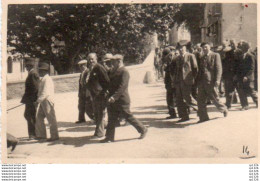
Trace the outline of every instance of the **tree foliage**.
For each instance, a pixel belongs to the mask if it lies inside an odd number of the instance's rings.
[[[180,24],[185,23],[185,26],[193,33],[200,33],[200,27],[202,22],[204,18],[204,12],[205,4],[199,3],[188,3],[186,4],[182,4],[180,9],[179,10],[175,15],[174,18],[177,24],[182,25]]]
[[[81,55],[85,55],[91,52],[96,52],[100,56],[107,52],[124,54],[127,60],[131,62],[136,62],[144,58],[145,54],[144,49],[145,44],[150,43],[148,37],[156,31],[161,39],[168,29],[173,26],[174,22],[173,18],[175,14],[180,8],[180,4],[62,4],[43,5],[39,4],[37,5],[9,5],[8,10],[8,46],[13,47],[12,53],[18,52],[22,54],[40,58],[41,61],[50,61],[58,72],[60,74],[73,72],[73,68]],[[62,46],[56,47],[58,42],[64,42]]]

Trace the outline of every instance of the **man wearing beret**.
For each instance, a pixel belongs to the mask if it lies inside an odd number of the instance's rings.
[[[50,127],[50,134],[51,138],[46,141],[54,141],[59,139],[57,124],[56,116],[54,106],[54,85],[52,80],[48,73],[49,73],[49,64],[43,62],[39,64],[39,73],[41,78],[39,86],[38,96],[37,101],[33,104],[38,108],[36,118],[36,135],[38,139],[42,140],[47,138],[46,129],[46,127],[44,123],[44,120],[46,117]]]
[[[80,74],[79,83],[78,102],[78,111],[79,109],[78,121],[75,123],[82,123],[86,122],[85,117],[85,113],[87,114],[89,118],[93,120],[94,119],[93,106],[92,99],[90,93],[90,92],[87,88],[87,80],[88,82],[90,72],[88,68],[87,67],[87,60],[82,60],[78,62],[79,67],[82,73]]]
[[[36,110],[34,104],[34,103],[37,99],[37,96],[39,84],[39,76],[35,69],[34,68],[35,63],[35,59],[31,58],[25,58],[25,66],[28,72],[28,77],[26,78],[25,85],[25,92],[22,98],[21,103],[24,103],[25,105],[25,109],[24,116],[27,121],[29,139],[34,139],[36,135],[35,134],[35,130],[36,114]]]
[[[194,54],[187,52],[187,46],[189,46],[189,42],[187,41],[182,41],[178,43],[178,46],[180,50],[180,54],[177,58],[176,82],[176,98],[179,117],[182,118],[178,121],[181,122],[188,121],[189,119],[189,114],[188,110],[190,106],[194,106],[196,105],[196,101],[191,97],[192,90],[192,86],[194,85],[198,72],[198,68],[196,59]]]
[[[171,51],[170,48],[165,48],[163,51],[163,55],[162,59],[165,69],[164,67],[165,75],[164,80],[166,91],[166,98],[169,116],[165,118],[168,119],[173,119],[177,117],[175,109],[175,102],[176,92],[174,84],[176,72],[176,61],[174,61],[176,56],[175,56],[174,52]]]
[[[95,130],[94,137],[100,138],[104,137],[105,119],[104,121],[105,116],[106,102],[106,96],[110,81],[106,70],[102,65],[97,62],[97,57],[96,53],[90,53],[88,56],[88,61],[90,72],[89,79],[87,83],[87,87],[90,91],[91,95],[93,99],[93,104],[94,116],[96,124],[96,128]]]
[[[112,142],[114,141],[115,133],[115,128],[119,118],[119,116],[121,116],[125,118],[127,122],[128,122],[135,127],[137,131],[141,134],[139,138],[139,139],[143,139],[146,135],[147,131],[147,128],[138,120],[133,116],[130,110],[130,99],[128,91],[128,86],[130,77],[129,73],[125,67],[124,68],[123,60],[123,56],[121,55],[115,55],[111,61],[111,65],[110,82],[108,98],[108,124],[106,134],[106,138],[103,140],[101,140],[101,143],[105,143]]]
[[[258,108],[258,97],[256,92],[254,89],[254,82],[255,64],[255,59],[254,55],[250,52],[250,48],[249,43],[245,41],[241,41],[239,44],[239,47],[241,51],[241,55],[239,57],[239,63],[237,72],[238,86],[238,91],[241,96],[240,97],[241,104],[242,106],[242,110],[247,110],[248,108],[248,104],[247,95],[250,95]]]
[[[226,117],[228,113],[227,108],[224,104],[219,101],[218,92],[218,88],[220,84],[222,73],[222,66],[220,56],[219,54],[211,51],[209,43],[203,43],[201,44],[204,53],[200,61],[200,67],[198,81],[198,115],[200,119],[199,122],[204,122],[209,120],[209,119],[206,106],[207,106],[207,99],[209,98],[214,104],[220,112],[224,114],[224,117]]]

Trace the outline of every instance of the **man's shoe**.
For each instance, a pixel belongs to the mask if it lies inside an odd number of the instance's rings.
[[[189,121],[189,118],[180,118],[182,119],[178,120],[178,123]]]
[[[77,124],[83,123],[86,123],[86,121],[84,120],[80,120],[75,122]]]
[[[115,141],[107,138],[104,139],[99,142],[102,143],[110,143]]]
[[[249,107],[247,106],[243,106],[241,109],[241,111],[244,111],[249,109]]]
[[[34,135],[29,135],[29,140],[36,140],[38,138]]]
[[[144,139],[148,131],[148,129],[146,127],[143,133],[142,132],[139,138],[140,139]]]
[[[59,138],[51,138],[46,140],[48,141],[46,142],[50,142],[59,140]]]
[[[203,119],[205,120],[200,120],[196,123],[202,123],[210,120],[208,119]]]
[[[178,117],[175,115],[170,116],[166,117],[166,119],[174,119]]]
[[[228,110],[225,110],[223,113],[224,117],[227,117],[228,113]]]

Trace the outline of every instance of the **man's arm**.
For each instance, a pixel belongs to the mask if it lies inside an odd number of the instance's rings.
[[[111,97],[115,98],[114,99],[114,100],[118,100],[120,97],[124,92],[127,88],[129,83],[130,76],[128,72],[129,71],[123,71],[122,75],[120,79],[121,80],[116,80],[119,81],[119,86],[117,90],[115,92]]]
[[[105,69],[102,65],[100,65],[97,70],[98,76],[100,83],[100,84],[103,89],[103,90],[107,90],[109,86],[110,80],[107,73]]]
[[[219,84],[220,84],[222,73],[222,65],[220,56],[217,52],[216,55],[216,57],[215,62],[216,60],[215,64],[216,78],[216,83]]]
[[[190,63],[191,61],[191,67],[194,78],[195,80],[198,74],[198,67],[196,58],[194,54],[191,54]]]

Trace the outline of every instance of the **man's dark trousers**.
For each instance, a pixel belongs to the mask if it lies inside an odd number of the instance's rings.
[[[36,115],[36,109],[33,103],[34,102],[30,102],[29,104],[29,102],[25,104],[25,109],[24,116],[27,121],[28,131],[29,136],[35,136],[35,131]]]
[[[242,107],[248,106],[248,104],[247,95],[251,96],[254,102],[256,103],[258,102],[258,98],[257,93],[254,88],[254,81],[249,81],[245,82],[244,83],[242,79],[239,79],[238,82],[238,92],[240,96],[241,94],[240,99]]]
[[[89,97],[81,96],[83,97],[79,97],[78,104],[79,115],[78,118],[79,121],[86,121],[85,118],[85,113],[87,114],[90,119],[94,120],[93,106],[91,98]]]
[[[217,87],[213,85],[201,82],[200,81],[198,88],[198,114],[201,121],[208,120],[209,118],[207,111],[207,99],[208,97],[222,114],[227,109],[225,105],[219,101],[218,91],[218,87]]]
[[[109,104],[107,108],[108,112],[108,124],[106,134],[106,138],[110,140],[114,140],[116,123],[118,122],[118,118],[121,117],[122,117],[133,126],[134,126],[139,133],[143,133],[145,130],[146,129],[144,125],[138,120],[134,117],[130,111],[130,106],[129,104],[123,105],[121,105],[117,103],[111,103],[113,104]]]
[[[169,111],[169,115],[172,117],[176,117],[176,112],[174,106],[175,108],[175,102],[176,92],[175,88],[170,88],[166,89],[166,96],[167,106]]]

